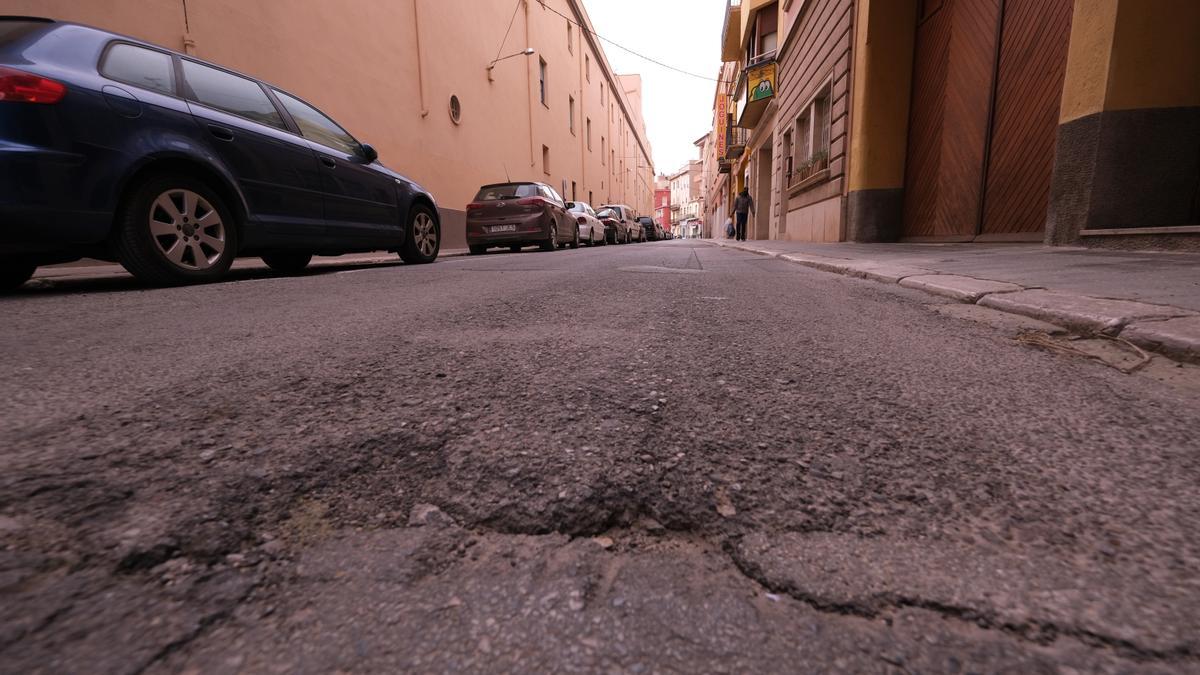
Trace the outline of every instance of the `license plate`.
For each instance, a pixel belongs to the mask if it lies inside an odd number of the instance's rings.
[[[511,224],[509,225],[499,225],[490,227],[490,233],[515,232],[517,228],[515,224]]]

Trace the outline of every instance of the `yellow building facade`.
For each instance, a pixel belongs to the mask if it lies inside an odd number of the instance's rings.
[[[732,111],[724,122],[729,149],[717,161],[730,178],[726,190],[748,186],[759,207],[748,233],[752,238],[821,241],[1037,242],[1130,248],[1200,248],[1200,3],[1190,0],[728,0],[721,54],[734,71],[717,86],[718,103]]]

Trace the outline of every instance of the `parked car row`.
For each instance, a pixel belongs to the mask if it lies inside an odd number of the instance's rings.
[[[0,17],[0,290],[17,287],[31,277],[38,266],[90,257],[119,262],[139,279],[159,286],[220,279],[238,256],[260,256],[271,268],[291,272],[305,268],[313,256],[380,250],[394,251],[407,263],[433,263],[441,247],[441,225],[435,198],[418,184],[380,164],[375,149],[359,141],[321,111],[296,96],[264,82],[178,52],[91,27],[36,18]]]
[[[564,200],[553,187],[540,182],[509,182],[482,186],[473,201],[467,206],[466,236],[470,252],[477,255],[498,247],[518,251],[524,247],[535,245],[548,252],[564,247],[577,248],[582,244],[591,246],[661,240],[671,238],[653,218],[638,215],[631,207],[621,204],[601,206],[598,211],[585,202]]]

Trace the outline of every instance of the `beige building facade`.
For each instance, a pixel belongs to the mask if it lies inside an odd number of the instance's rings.
[[[614,74],[580,0],[357,0],[353,3],[317,0],[1,0],[0,13],[39,16],[88,24],[152,42],[268,81],[321,107],[360,140],[376,147],[383,163],[421,183],[435,195],[443,215],[444,248],[465,246],[464,211],[480,185],[508,180],[543,181],[570,200],[628,204],[643,214],[653,211],[654,169],[642,113],[641,77]]]

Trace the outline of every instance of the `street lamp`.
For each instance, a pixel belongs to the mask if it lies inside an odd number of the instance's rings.
[[[536,53],[534,48],[530,47],[520,52],[497,58],[492,61],[486,68],[489,81],[494,81],[492,74],[493,69],[498,62],[511,58],[524,55],[525,56],[529,56]]]

